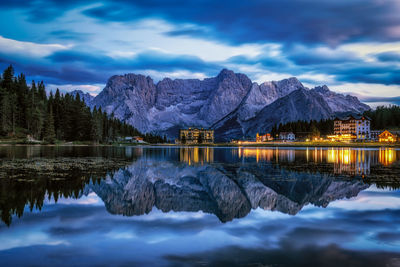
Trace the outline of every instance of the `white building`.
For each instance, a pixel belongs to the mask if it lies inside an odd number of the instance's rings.
[[[135,137],[127,136],[129,137],[125,137],[123,140],[124,142],[131,143],[146,143],[143,139],[142,137],[138,136],[133,136]]]
[[[334,123],[334,134],[340,138],[338,139],[359,140],[370,140],[371,138],[370,123],[370,119],[365,116],[357,116],[351,115],[344,118],[335,118]]]
[[[295,134],[292,132],[281,132],[279,135],[279,139],[285,141],[294,141],[295,139]]]

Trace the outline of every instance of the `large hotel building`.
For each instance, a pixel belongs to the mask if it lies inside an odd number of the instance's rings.
[[[351,115],[345,118],[335,118],[334,123],[334,134],[337,139],[350,141],[353,140],[357,140],[361,141],[364,140],[368,140],[371,138],[370,123],[370,119],[365,116],[357,116]]]
[[[185,144],[190,144],[209,143],[214,143],[214,130],[200,128],[202,129],[196,128],[190,128],[186,129],[180,129],[179,138],[180,143]]]

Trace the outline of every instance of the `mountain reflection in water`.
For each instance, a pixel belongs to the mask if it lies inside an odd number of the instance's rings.
[[[0,146],[0,214],[4,223],[0,223],[0,266],[391,266],[399,266],[400,260],[400,200],[399,180],[400,176],[400,150],[392,148],[371,149],[341,148],[249,148],[190,147],[87,147]]]
[[[67,148],[66,150],[38,149],[30,150],[17,153],[10,148],[5,152],[0,150],[1,158],[6,159],[11,157],[15,160],[20,158],[37,160],[41,157],[58,158],[76,154],[82,156],[82,160],[89,156],[116,159],[130,159],[118,169],[112,168],[101,173],[94,173],[87,170],[71,171],[68,177],[61,178],[54,174],[46,172],[45,177],[33,177],[28,173],[18,179],[2,178],[0,182],[1,197],[0,201],[1,217],[6,224],[10,224],[12,214],[22,216],[26,204],[32,209],[43,207],[44,199],[77,198],[95,192],[104,202],[109,213],[129,216],[147,214],[155,207],[163,212],[176,211],[201,211],[214,214],[223,222],[246,216],[253,209],[260,208],[295,215],[305,206],[310,204],[325,207],[334,200],[353,197],[373,183],[380,187],[398,188],[399,180],[399,151],[392,148],[368,149],[340,148],[307,148],[301,149],[279,148],[222,148],[200,147],[162,148],[156,147],[140,148],[99,149],[91,151]],[[3,162],[1,169],[3,172],[7,165]]]

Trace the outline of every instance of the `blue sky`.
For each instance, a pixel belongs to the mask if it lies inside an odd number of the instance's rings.
[[[79,89],[97,95],[111,75],[131,72],[149,75],[156,81],[167,76],[173,78],[203,78],[217,75],[223,67],[247,74],[253,81],[262,82],[296,76],[308,87],[325,84],[335,91],[354,94],[373,106],[382,103],[400,103],[400,15],[400,2],[396,0],[339,0],[335,1],[287,0],[274,1],[260,0],[247,1],[179,0],[170,1],[160,0],[146,0],[132,1],[124,0],[104,1],[18,0],[8,1],[0,0],[0,67],[13,64],[18,72],[24,72],[29,79],[44,80],[50,90],[58,87],[65,91]]]

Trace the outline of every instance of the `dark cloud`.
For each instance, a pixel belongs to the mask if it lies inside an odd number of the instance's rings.
[[[350,52],[331,49],[322,49],[322,47],[316,47],[312,46],[308,47],[286,47],[285,49],[287,58],[293,62],[297,65],[304,65],[339,64],[345,64],[351,62],[361,63],[363,60]]]
[[[7,55],[0,53],[0,67],[5,68],[10,64],[13,64],[17,72],[22,72],[26,74],[28,78],[39,80],[43,80],[47,83],[61,84],[66,83],[71,84],[94,83],[105,83],[108,78],[116,74],[122,74],[130,72],[142,72],[146,70],[156,70],[160,72],[170,72],[184,70],[209,74],[214,74],[223,68],[216,63],[210,62],[206,62],[197,57],[188,55],[174,55],[148,50],[129,58],[114,58],[107,56],[100,52],[83,52],[79,50],[67,50],[57,52],[43,59],[24,58],[19,56]]]
[[[395,97],[366,97],[362,98],[362,101],[369,102],[381,102],[390,103],[394,103],[398,105],[400,105],[400,93],[399,91],[399,96]]]
[[[367,62],[363,59],[349,52],[331,49],[321,49],[321,46],[315,47],[299,47],[285,46],[283,49],[283,55],[272,57],[267,53],[258,55],[254,57],[249,57],[240,55],[229,58],[226,62],[229,63],[244,65],[257,65],[269,71],[280,73],[289,73],[292,75],[301,75],[305,73],[312,73],[317,75],[322,74],[334,76],[337,81],[353,83],[372,83],[389,85],[400,84],[400,69],[396,64],[377,62]],[[302,81],[318,84],[315,80],[304,80]]]
[[[82,13],[104,22],[123,22],[139,20],[145,18],[161,18],[174,23],[183,24],[187,23],[208,27],[208,37],[235,44],[267,41],[289,43],[325,43],[331,45],[336,45],[344,42],[361,41],[396,41],[400,38],[394,31],[395,27],[399,25],[400,19],[398,15],[400,7],[395,0],[384,1],[366,0],[346,1],[342,0],[336,1],[287,0],[275,1],[258,0],[245,2],[238,0],[224,1],[202,0],[186,1],[182,0],[168,1],[160,0],[138,1],[119,0],[113,1],[61,1],[57,0],[41,1],[33,1],[22,0],[2,2],[1,6],[6,7],[19,8],[25,10],[31,21],[42,23],[48,22],[66,11],[79,7],[87,7]],[[204,32],[197,30],[178,30],[166,32],[167,35],[190,35],[196,37],[204,37]],[[93,7],[89,6],[94,3],[98,4]]]
[[[380,53],[376,55],[376,57],[379,61],[386,62],[400,62],[400,53],[394,52],[383,52],[385,53]]]
[[[240,55],[232,57],[223,62],[207,62],[195,56],[187,55],[174,55],[153,51],[146,51],[129,58],[112,58],[104,51],[90,51],[90,47],[75,47],[71,50],[58,52],[48,57],[45,61],[13,56],[0,53],[0,61],[3,65],[14,64],[21,72],[27,72],[28,78],[41,79],[54,84],[103,83],[112,75],[149,70],[168,72],[184,70],[192,72],[200,72],[209,76],[214,75],[227,64],[256,65],[263,71],[289,74],[293,76],[304,74],[323,74],[332,76],[338,82],[361,83],[373,83],[389,85],[400,84],[400,69],[396,64],[400,59],[400,53],[388,52],[374,55],[378,62],[367,62],[351,53],[334,49],[336,45],[358,42],[378,42],[399,41],[400,38],[396,30],[400,22],[400,6],[396,0],[380,1],[373,0],[337,1],[288,0],[276,1],[255,0],[246,2],[237,0],[229,1],[197,0],[192,1],[176,0],[172,1],[156,0],[141,1],[115,0],[98,1],[94,0],[84,1],[77,0],[69,1],[54,0],[42,1],[15,0],[17,1],[0,1],[0,8],[5,9],[18,9],[23,11],[31,22],[40,23],[52,23],[54,19],[73,9],[79,8],[81,13],[101,23],[118,22],[129,26],[131,22],[148,18],[164,19],[175,27],[163,33],[168,36],[187,36],[212,40],[235,45],[247,43],[276,43],[282,45],[282,55],[272,57],[267,53],[251,57]],[[82,32],[64,30],[61,26],[59,30],[51,30],[45,37],[36,37],[41,41],[65,41],[72,40],[86,42],[91,36]],[[327,44],[331,49],[319,50]],[[305,82],[316,83],[310,79]],[[125,41],[115,40],[115,43]]]
[[[181,29],[169,31],[165,32],[166,35],[171,36],[187,36],[208,37],[206,36],[210,33],[209,32],[203,29],[197,28],[189,28],[187,29]]]
[[[352,41],[369,40],[384,41],[397,40],[398,36],[390,34],[390,27],[397,26],[400,21],[398,16],[399,8],[395,1],[380,2],[376,1],[311,1],[294,1],[290,0],[276,1],[264,1],[260,0],[245,2],[237,0],[231,1],[215,1],[209,0],[187,1],[180,0],[176,1],[153,0],[147,1],[127,1],[121,0],[98,7],[87,9],[85,14],[103,21],[126,21],[135,20],[146,17],[157,17],[178,23],[189,23],[207,26],[213,34],[213,38],[233,43],[263,42],[268,41],[290,43],[326,43],[332,45]],[[198,36],[198,32],[194,31],[194,36]],[[187,35],[183,30],[182,34]]]
[[[325,73],[335,75],[337,80],[347,82],[356,82],[373,83],[389,85],[396,84],[400,84],[400,70],[397,66],[374,64],[367,64],[361,64],[337,66],[329,66],[325,71],[321,70]]]
[[[228,59],[227,62],[230,63],[252,65],[258,64],[268,69],[269,70],[281,70],[288,69],[289,67],[290,62],[288,60],[281,58],[276,58],[264,55],[260,55],[253,57],[249,57],[241,55],[237,55],[239,56],[234,56]]]
[[[139,69],[156,69],[161,71],[187,70],[208,72],[211,70],[215,71],[222,68],[216,64],[204,62],[204,61],[197,57],[188,55],[174,55],[163,53],[156,51],[146,51],[138,54],[132,57],[114,58],[106,56],[102,53],[91,53],[69,50],[71,51],[65,51],[57,52],[47,58],[56,64],[71,63],[82,63],[86,65],[97,69],[114,70]]]
[[[82,33],[73,31],[63,30],[56,30],[48,33],[51,39],[51,37],[53,37],[58,39],[67,40],[79,40],[81,41],[88,40],[91,35],[92,34],[86,33]]]

